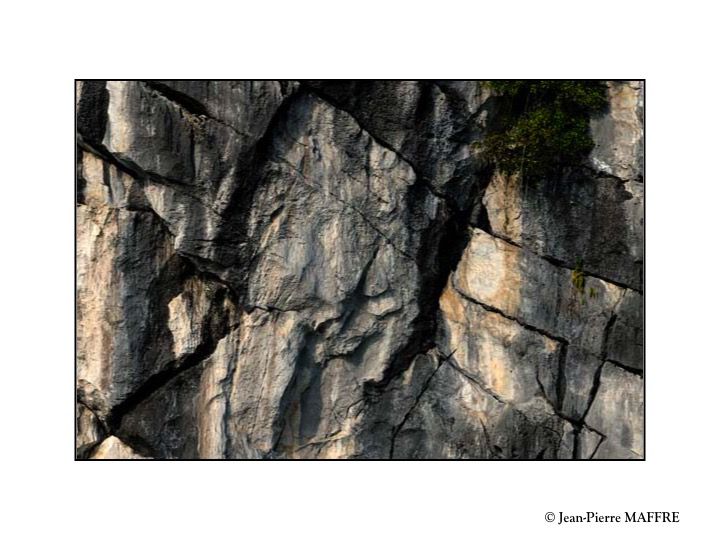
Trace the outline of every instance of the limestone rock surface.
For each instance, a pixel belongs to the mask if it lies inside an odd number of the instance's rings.
[[[642,458],[644,451],[642,82],[608,83],[608,111],[590,122],[596,147],[584,167],[534,186],[494,172],[477,152],[498,98],[479,81],[82,81],[77,83],[77,374],[77,458],[106,459],[537,459]]]

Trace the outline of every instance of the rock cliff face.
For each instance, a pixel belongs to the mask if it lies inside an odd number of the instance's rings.
[[[82,81],[77,83],[77,454],[79,458],[435,458],[542,459],[641,458],[643,454],[643,87],[637,82],[608,83],[609,110],[590,124],[596,147],[581,171],[531,184],[494,173],[475,149],[496,109],[496,96],[479,82]]]

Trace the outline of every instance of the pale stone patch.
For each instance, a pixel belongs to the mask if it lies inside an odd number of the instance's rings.
[[[126,459],[130,460],[139,459],[148,459],[138,453],[115,436],[110,436],[103,441],[96,449],[93,453],[90,459]]]
[[[173,350],[176,358],[193,352],[200,344],[202,340],[202,330],[205,319],[208,315],[211,304],[211,298],[206,284],[196,276],[185,283],[183,291],[171,300],[168,305],[168,318],[167,325],[173,336]]]
[[[440,299],[441,317],[441,347],[459,367],[474,376],[503,401],[514,403],[526,402],[544,390],[550,393],[554,390],[560,347],[558,342],[524,328],[519,324],[500,315],[489,311],[462,298],[449,283]],[[541,389],[539,381],[546,387]]]
[[[606,363],[602,369],[599,389],[586,418],[587,424],[607,436],[610,442],[629,450],[638,456],[642,456],[644,452],[643,414],[644,408],[643,379],[613,364]]]

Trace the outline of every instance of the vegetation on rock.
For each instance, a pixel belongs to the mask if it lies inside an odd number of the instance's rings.
[[[602,111],[607,105],[607,90],[604,82],[589,80],[496,80],[486,82],[500,97],[498,114],[490,133],[480,145],[485,157],[494,163],[501,172],[508,174],[519,174],[522,178],[531,180],[559,174],[564,168],[580,165],[594,147],[589,128],[590,117]]]

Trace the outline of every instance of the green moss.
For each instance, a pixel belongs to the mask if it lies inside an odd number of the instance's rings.
[[[600,81],[498,80],[485,83],[499,94],[499,109],[497,118],[488,135],[480,145],[485,157],[492,161],[501,172],[520,175],[524,178],[535,179],[559,174],[563,168],[578,165],[585,159],[594,146],[589,129],[589,117],[602,111],[607,104],[606,85]]]

